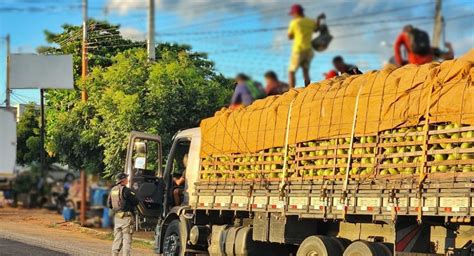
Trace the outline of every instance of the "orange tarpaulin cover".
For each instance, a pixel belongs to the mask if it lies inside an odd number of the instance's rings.
[[[217,112],[214,117],[204,119],[201,123],[202,142],[201,155],[205,156],[214,154],[245,153],[255,152],[265,149],[284,146],[289,118],[288,144],[335,137],[351,137],[354,115],[357,110],[354,134],[358,136],[376,133],[383,130],[416,125],[424,118],[429,104],[429,119],[430,123],[443,122],[453,122],[474,125],[474,87],[472,82],[474,77],[474,48],[460,59],[422,65],[408,65],[398,68],[390,65],[379,71],[372,71],[362,75],[343,76],[314,83],[303,89],[294,89],[282,95],[269,97],[255,102],[248,107],[231,110],[225,108]]]

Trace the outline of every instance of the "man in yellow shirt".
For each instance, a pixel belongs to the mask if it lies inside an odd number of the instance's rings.
[[[325,18],[324,14],[319,15],[316,21],[305,17],[304,14],[304,10],[302,6],[298,4],[292,5],[289,15],[294,16],[289,25],[288,32],[288,37],[290,40],[294,40],[289,66],[289,84],[290,88],[295,88],[295,73],[299,67],[302,67],[305,85],[306,87],[310,82],[309,70],[311,61],[314,55],[311,44],[313,32],[317,30],[319,26],[320,19]]]

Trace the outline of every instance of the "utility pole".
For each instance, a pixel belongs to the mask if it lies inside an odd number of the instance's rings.
[[[81,97],[82,101],[86,102],[88,97],[87,92],[85,85],[86,80],[87,76],[87,67],[88,69],[87,60],[87,34],[88,30],[87,23],[87,0],[83,0],[83,25],[82,52],[82,79],[83,85]],[[87,194],[87,177],[84,169],[80,169],[81,189],[81,198],[80,219],[81,225],[85,226],[86,222],[86,216]]]
[[[41,176],[44,180],[46,177],[46,170],[45,141],[45,116],[44,97],[44,93],[45,89],[40,89],[40,113],[41,117],[40,138],[40,142],[41,146],[40,151],[41,173]]]
[[[154,41],[155,33],[155,15],[154,0],[148,0],[148,33],[147,38],[148,36],[147,43],[147,47],[148,57],[150,61],[155,61],[155,39]]]
[[[82,49],[82,75],[83,83],[84,83],[86,78],[87,78],[88,65],[87,56],[87,42],[88,38],[87,19],[87,0],[83,0],[83,28]],[[82,91],[82,101],[86,102],[88,97],[87,92],[85,86],[83,86]]]
[[[442,13],[441,15],[442,0],[436,0],[435,4],[435,8],[434,25],[433,30],[432,47],[434,47],[439,48],[440,44],[441,35],[443,23]]]
[[[6,80],[6,98],[5,100],[7,111],[10,107],[10,95],[11,91],[10,88],[10,77],[9,73],[10,65],[10,36],[11,35],[7,34],[5,39],[6,41],[6,52],[7,64],[6,71],[7,69]]]

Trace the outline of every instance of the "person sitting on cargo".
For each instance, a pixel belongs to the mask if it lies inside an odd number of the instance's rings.
[[[454,51],[451,43],[447,42],[446,41],[444,45],[447,50],[443,50],[437,47],[433,47],[431,50],[433,57],[434,60],[439,61],[450,60],[454,59]]]
[[[185,181],[185,173],[187,166],[188,154],[185,154],[182,160],[183,168],[181,172],[174,172],[173,175],[173,197],[175,206],[177,206],[181,205],[181,200],[183,196]]]
[[[266,84],[265,91],[267,95],[267,96],[283,94],[284,92],[288,91],[289,86],[288,84],[278,80],[277,74],[273,71],[267,71],[264,76]]]
[[[345,74],[354,75],[358,74],[362,74],[362,73],[358,68],[357,66],[350,64],[345,63],[343,58],[341,56],[337,56],[333,58],[333,63],[334,67],[339,73],[339,75]]]
[[[246,83],[249,79],[250,78],[246,75],[242,73],[241,73],[236,76],[235,81],[235,88],[233,96],[232,96],[230,108],[235,108],[241,105],[246,106],[250,105],[254,100],[249,90],[246,85]]]
[[[329,79],[330,79],[337,76],[337,71],[333,70],[331,70],[325,73],[323,73],[324,76],[326,80]]]

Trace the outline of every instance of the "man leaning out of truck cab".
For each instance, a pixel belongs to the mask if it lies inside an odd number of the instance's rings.
[[[185,172],[187,167],[188,155],[189,154],[185,154],[183,157],[182,161],[183,165],[183,169],[182,172],[173,174],[173,197],[175,205],[178,206],[182,204],[181,200],[183,196],[185,181]]]

